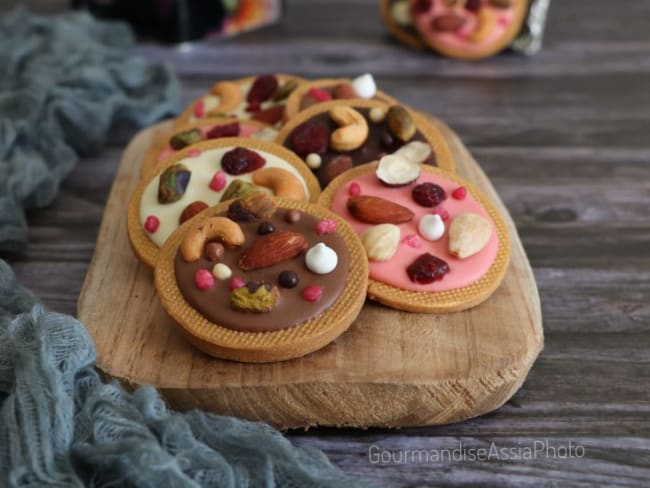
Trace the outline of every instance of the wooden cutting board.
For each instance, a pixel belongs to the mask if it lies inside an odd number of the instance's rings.
[[[396,311],[368,302],[351,328],[330,345],[303,358],[272,364],[244,364],[211,358],[190,346],[163,310],[155,294],[152,271],[138,262],[131,251],[126,232],[126,210],[130,194],[138,182],[141,158],[156,132],[169,126],[169,121],[140,132],[126,148],[105,209],[95,250],[78,303],[78,315],[96,342],[99,369],[130,387],[147,384],[155,386],[172,407],[183,410],[198,408],[218,413],[267,422],[282,429],[317,425],[338,426],[411,426],[444,424],[474,417],[499,408],[520,387],[543,345],[540,303],[534,276],[511,219],[490,183],[456,135],[439,121],[435,121],[447,136],[456,160],[457,171],[491,196],[508,222],[512,244],[511,264],[502,285],[488,301],[468,311],[443,315],[416,314]]]

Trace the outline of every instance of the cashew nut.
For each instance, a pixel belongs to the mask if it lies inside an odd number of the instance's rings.
[[[225,217],[212,217],[204,223],[192,229],[187,233],[182,242],[180,248],[183,259],[187,262],[192,262],[197,260],[201,257],[205,243],[209,240],[218,238],[226,245],[233,247],[242,245],[245,241],[245,237],[239,224]]]
[[[209,114],[218,113],[226,113],[234,110],[238,108],[244,99],[242,91],[238,84],[231,82],[219,82],[214,84],[210,91],[211,94],[219,98],[219,105],[209,111]]]
[[[254,184],[271,189],[275,196],[299,201],[307,200],[307,196],[302,183],[297,177],[288,171],[277,167],[267,167],[255,171],[252,176]]]
[[[338,151],[351,151],[356,149],[363,145],[367,138],[369,131],[368,124],[364,116],[359,112],[353,108],[345,105],[340,105],[333,108],[329,111],[329,117],[340,127],[331,134],[331,144],[334,149]]]
[[[479,12],[475,29],[469,37],[471,41],[479,42],[487,38],[493,31],[496,26],[497,20],[496,16],[490,8],[482,8]]]

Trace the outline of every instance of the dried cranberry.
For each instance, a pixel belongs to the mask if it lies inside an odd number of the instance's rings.
[[[252,113],[257,112],[261,110],[261,102],[255,101],[250,103],[246,106],[245,111],[248,113]]]
[[[215,126],[207,132],[205,137],[208,139],[214,139],[224,137],[234,137],[238,136],[240,131],[240,127],[239,122],[236,121],[231,123],[220,125]]]
[[[481,6],[481,0],[466,0],[465,7],[466,10],[472,12],[477,12],[480,10]]]
[[[412,193],[412,199],[420,205],[426,207],[435,207],[445,200],[447,196],[443,188],[436,184],[429,182],[424,182],[426,183],[419,184],[414,187]]]
[[[327,128],[321,125],[311,122],[305,122],[293,130],[291,137],[291,144],[294,151],[300,156],[304,158],[311,153],[324,154],[328,147],[329,138],[330,134]]]
[[[332,94],[326,90],[319,88],[311,88],[308,92],[309,96],[320,102],[324,102],[332,100]]]
[[[264,166],[266,161],[261,155],[254,151],[243,147],[237,147],[223,154],[221,163],[225,172],[231,175],[238,175],[254,171]]]
[[[256,78],[249,91],[246,99],[249,104],[261,103],[271,98],[275,93],[278,86],[278,78],[274,75],[264,75]]]
[[[418,0],[412,4],[411,11],[412,15],[415,16],[429,12],[432,6],[432,0]]]
[[[449,265],[443,260],[428,253],[426,253],[421,255],[411,264],[407,268],[407,273],[411,281],[422,284],[428,284],[442,279],[445,274],[449,272]]]

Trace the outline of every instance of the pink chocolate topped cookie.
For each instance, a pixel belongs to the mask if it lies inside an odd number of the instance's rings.
[[[527,0],[411,0],[411,15],[415,26],[424,41],[436,50],[447,56],[465,59],[481,59],[497,53],[509,45],[520,30],[528,4]]]

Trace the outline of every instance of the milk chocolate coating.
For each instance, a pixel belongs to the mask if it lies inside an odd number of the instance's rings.
[[[200,290],[195,286],[194,279],[195,272],[199,269],[207,269],[211,271],[215,263],[207,260],[204,256],[196,262],[186,263],[178,251],[175,260],[175,273],[180,291],[188,303],[209,320],[221,326],[234,330],[251,332],[272,331],[296,326],[322,313],[334,303],[345,286],[349,270],[350,258],[345,242],[338,233],[320,236],[315,233],[318,218],[302,212],[299,222],[287,223],[284,218],[287,209],[279,208],[270,220],[278,231],[285,230],[303,233],[310,248],[319,242],[323,242],[337,252],[338,264],[334,271],[326,275],[316,275],[307,269],[304,262],[304,252],[293,259],[266,268],[245,272],[238,267],[238,260],[244,250],[260,237],[256,231],[261,220],[239,223],[246,238],[245,244],[237,248],[227,248],[224,255],[219,262],[227,265],[233,270],[233,277],[238,276],[247,281],[266,281],[278,285],[278,277],[283,270],[295,271],[301,279],[297,287],[290,289],[279,287],[281,295],[278,305],[270,312],[258,313],[237,311],[230,306],[230,279],[221,281],[215,279],[215,286],[208,290]],[[309,285],[318,285],[323,287],[323,295],[318,302],[312,303],[305,301],[301,295],[302,290]]]
[[[322,165],[314,172],[321,186],[325,187],[333,178],[328,173],[329,162],[337,156],[344,154],[351,157],[354,166],[363,164],[378,160],[381,154],[388,154],[394,152],[405,144],[391,135],[393,142],[387,146],[382,143],[381,138],[386,134],[390,134],[385,117],[380,123],[373,123],[369,118],[370,108],[355,108],[368,120],[369,134],[365,143],[359,148],[353,151],[339,152],[330,147],[322,156]],[[316,123],[325,127],[332,133],[339,126],[332,120],[327,112],[323,112],[305,121]],[[427,142],[422,133],[418,130],[408,142],[415,141]],[[436,161],[433,150],[426,163],[436,166]],[[283,144],[293,150],[291,140],[292,132]]]

